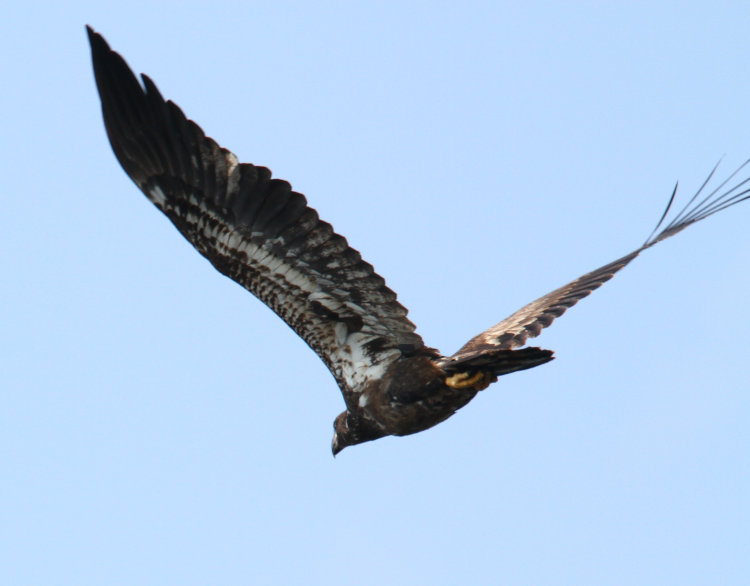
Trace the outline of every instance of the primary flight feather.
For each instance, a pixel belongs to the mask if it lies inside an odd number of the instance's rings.
[[[523,345],[568,309],[603,284],[646,249],[709,216],[750,197],[746,178],[727,187],[747,162],[716,188],[708,190],[709,178],[676,217],[660,230],[674,202],[676,190],[651,237],[638,249],[543,296],[467,342],[458,352],[448,357],[425,345],[397,298],[370,264],[308,206],[304,196],[292,190],[289,182],[272,178],[269,169],[242,162],[203,133],[173,102],[164,100],[153,82],[144,74],[142,86],[119,53],[112,51],[102,36],[87,27],[105,127],[114,153],[127,174],[197,250],[221,272],[250,291],[273,310],[318,354],[336,379],[347,407],[334,421],[333,455],[346,447],[390,435],[406,435],[422,431],[447,419],[499,376],[543,364],[553,359],[552,351]]]

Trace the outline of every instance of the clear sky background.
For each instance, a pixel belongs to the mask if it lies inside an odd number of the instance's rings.
[[[151,2],[105,3],[76,1],[5,5],[0,23],[3,209],[0,221],[0,324],[0,582],[10,585],[257,584],[750,584],[750,385],[749,381],[750,203],[734,208],[654,248],[544,332],[538,343],[556,351],[557,361],[501,380],[449,421],[420,435],[382,440],[347,449],[335,461],[330,454],[331,424],[344,402],[324,365],[271,311],[201,258],[121,171],[105,138],[84,29],[88,22],[223,146],[286,179],[387,278],[427,342],[448,353],[530,300],[640,245],[661,213],[676,179],[688,197],[723,154],[726,174],[750,155],[750,10],[746,2]]]

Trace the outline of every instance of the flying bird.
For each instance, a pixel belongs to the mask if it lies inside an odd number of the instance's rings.
[[[715,168],[698,191],[671,221],[666,221],[675,199],[676,187],[663,214],[651,235],[638,249],[535,300],[467,342],[454,355],[446,356],[425,344],[394,293],[368,262],[310,208],[304,195],[293,191],[288,181],[273,178],[268,168],[239,162],[236,156],[216,143],[172,101],[165,101],[153,81],[142,74],[142,86],[123,58],[111,49],[102,36],[87,27],[105,127],[113,150],[121,166],[152,203],[167,216],[187,240],[221,272],[258,297],[303,338],[329,368],[343,395],[346,409],[334,419],[333,455],[346,447],[391,435],[400,436],[421,432],[447,419],[502,375],[542,365],[553,359],[553,351],[524,345],[576,303],[602,285],[645,250],[700,220],[749,198],[748,179],[734,180],[749,160],[715,188],[709,189]]]

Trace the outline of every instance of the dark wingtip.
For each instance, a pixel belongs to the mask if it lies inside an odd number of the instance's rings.
[[[106,59],[106,56],[112,52],[109,45],[102,35],[93,30],[92,26],[86,25],[87,36],[90,44],[92,59],[94,65],[95,73],[101,67],[101,63]]]
[[[98,33],[89,25],[85,25],[89,42],[93,50],[97,46],[109,49],[109,47],[107,43],[102,36]]]
[[[158,88],[151,78],[145,74],[141,73],[141,78],[147,94],[161,102],[165,101]]]
[[[702,220],[714,214],[737,204],[750,198],[749,176],[733,184],[731,182],[744,168],[750,164],[750,158],[744,162],[707,194],[700,199],[718,169],[721,160],[715,165],[702,184],[696,192],[670,222],[662,228],[664,222],[675,200],[677,188],[673,191],[666,209],[655,229],[643,245],[640,250],[648,248],[678,233],[689,226]]]
[[[676,182],[672,193],[668,203],[661,217],[657,223],[655,227],[649,236],[643,244],[642,247],[646,247],[652,240],[659,229],[662,225],[672,207],[678,190],[679,182]]]

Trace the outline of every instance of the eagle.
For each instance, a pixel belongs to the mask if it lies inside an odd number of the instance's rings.
[[[164,99],[151,78],[142,74],[142,85],[122,57],[92,27],[87,28],[104,123],[111,146],[122,168],[153,204],[167,216],[179,231],[216,269],[248,290],[274,311],[312,348],[330,370],[342,393],[346,409],[334,419],[333,456],[346,447],[388,436],[402,436],[421,432],[449,418],[502,375],[542,365],[553,359],[553,351],[524,345],[576,303],[601,286],[645,250],[689,226],[750,197],[749,179],[735,180],[749,159],[715,188],[708,187],[718,165],[687,204],[667,222],[677,191],[676,186],[654,231],[639,248],[543,296],[466,342],[456,353],[446,356],[425,344],[385,280],[307,202],[288,182],[273,177],[268,168],[238,161],[237,157],[212,139],[173,102]]]

